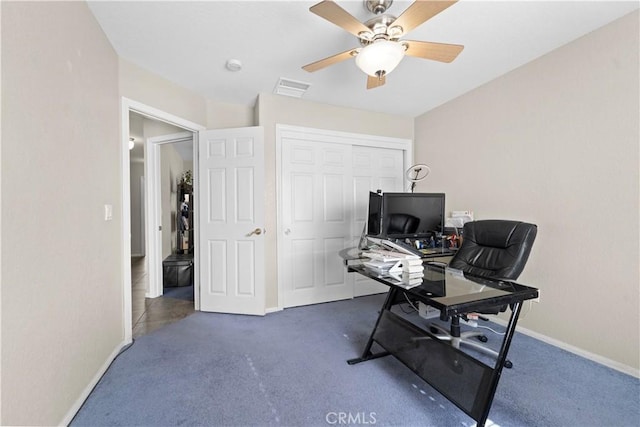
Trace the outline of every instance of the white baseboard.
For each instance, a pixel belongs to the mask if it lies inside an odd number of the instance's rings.
[[[613,360],[585,350],[547,336],[520,326],[516,326],[516,331],[551,345],[557,347],[605,366],[631,376],[638,378],[640,378],[640,370],[623,364]],[[506,327],[509,322],[494,316],[489,316],[491,321]]]
[[[62,426],[68,426],[71,422],[97,384],[105,373],[113,361],[124,348],[131,343],[123,341],[117,346],[100,368],[89,383],[82,392],[78,398],[71,407],[60,423],[57,425]]]
[[[272,308],[267,308],[265,311],[266,314],[274,313],[275,312],[281,311],[284,309],[277,307],[270,307]]]

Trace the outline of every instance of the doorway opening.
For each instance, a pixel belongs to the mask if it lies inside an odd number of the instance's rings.
[[[123,295],[123,309],[124,341],[131,342],[132,338],[180,319],[198,309],[198,249],[181,235],[178,220],[181,220],[179,197],[184,201],[184,196],[177,193],[180,183],[189,178],[192,189],[197,173],[197,133],[204,127],[137,102],[122,98],[122,175]],[[180,251],[189,253],[193,260],[191,267],[192,287],[163,298],[163,254]],[[190,202],[192,206],[195,200],[191,196],[185,213],[192,214],[189,222],[192,243],[195,238],[193,232],[198,220],[188,207]],[[166,213],[162,211],[163,206],[168,208]]]
[[[193,226],[194,222],[193,207],[193,155],[194,151],[193,134],[183,129],[131,111],[129,116],[131,212],[131,248],[132,336],[135,338],[186,317],[195,311],[194,284],[193,277],[194,263]],[[155,171],[145,164],[145,144],[159,144],[156,173],[146,177],[145,171]],[[150,222],[146,215],[158,217],[161,229],[156,239],[147,239],[146,223]],[[157,283],[150,280],[149,265],[161,266],[160,274],[153,277]],[[149,187],[155,194],[147,194],[147,180],[151,180]],[[150,263],[151,256],[155,261]]]

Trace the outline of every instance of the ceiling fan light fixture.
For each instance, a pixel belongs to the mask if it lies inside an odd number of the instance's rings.
[[[380,71],[385,75],[393,71],[403,58],[405,53],[405,47],[402,43],[386,40],[378,40],[362,48],[356,57],[356,64],[362,71],[371,76],[378,76]]]

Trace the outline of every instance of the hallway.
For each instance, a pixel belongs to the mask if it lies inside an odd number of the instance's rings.
[[[131,257],[132,285],[132,320],[133,330],[132,335],[134,339],[189,316],[195,312],[193,298],[193,287],[165,289],[165,295],[157,298],[145,298],[148,279],[145,257]]]

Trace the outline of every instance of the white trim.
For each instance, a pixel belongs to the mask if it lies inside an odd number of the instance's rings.
[[[122,192],[121,211],[121,221],[122,225],[121,236],[122,246],[121,250],[122,256],[122,275],[123,303],[122,311],[123,315],[123,336],[125,342],[130,342],[132,338],[132,321],[131,268],[131,234],[130,213],[131,209],[130,202],[130,178],[129,163],[130,159],[129,142],[129,112],[132,111],[155,120],[162,121],[195,133],[206,128],[205,127],[125,97],[121,97],[121,188]],[[199,310],[198,300],[197,296],[199,287],[199,282],[196,275],[194,281],[194,290],[196,294],[195,309]],[[194,255],[194,261],[197,267],[199,253],[196,246],[196,251]],[[195,216],[195,227],[197,227],[198,216]],[[198,151],[194,142],[194,152]],[[196,136],[193,141],[198,141]],[[194,173],[194,178],[198,176]]]
[[[194,310],[200,310],[200,249],[199,245],[200,215],[198,215],[198,205],[199,201],[198,197],[194,197],[192,203],[192,211],[194,216],[194,220],[193,224],[194,228],[194,269],[193,273],[194,281]],[[199,132],[194,132],[192,136],[193,142],[193,164],[192,187],[193,194],[194,196],[199,194],[199,171]]]
[[[183,129],[194,132],[207,129],[206,127],[171,114],[150,106],[130,99],[125,97],[122,97],[123,104],[127,104],[127,109],[154,120],[158,120]],[[127,149],[128,147],[128,138],[127,140]]]
[[[597,363],[628,375],[638,378],[640,378],[640,370],[605,357],[588,351],[542,334],[520,326],[516,326],[516,331],[546,343]],[[506,327],[508,322],[499,317],[493,316],[488,316],[491,321]]]
[[[283,235],[283,225],[281,220],[283,216],[282,207],[282,181],[281,177],[282,171],[282,138],[294,138],[307,140],[311,139],[323,142],[360,146],[394,149],[403,150],[403,174],[413,162],[413,141],[408,139],[362,134],[295,126],[283,124],[275,124],[276,159],[276,194],[277,212],[276,219],[277,273],[278,306],[270,308],[266,312],[273,312],[283,310],[284,306],[284,288],[279,276],[283,268],[281,264],[283,259],[282,249],[278,242],[279,237]]]
[[[162,224],[161,185],[161,169],[160,146],[164,144],[194,140],[193,132],[181,132],[173,134],[147,138],[144,143],[145,161],[144,167],[146,179],[145,204],[148,220],[146,224],[146,245],[148,256],[147,261],[149,287],[145,295],[148,298],[155,298],[163,295],[162,276],[162,240],[158,231]]]
[[[146,234],[145,230],[146,226],[146,211],[145,207],[146,193],[146,180],[144,175],[140,177],[139,187],[140,195],[140,201],[139,199],[140,207],[140,232],[141,252],[140,256],[146,256],[146,244],[145,246],[146,238]]]
[[[123,334],[124,342],[131,342],[132,338],[132,296],[131,265],[131,228],[130,215],[131,211],[130,198],[130,161],[129,138],[129,106],[123,97],[121,104],[121,187],[122,194],[121,209],[121,222],[122,226],[121,235],[122,246],[121,250],[122,256],[121,281],[123,288],[123,304],[122,308],[123,316]]]
[[[117,346],[101,366],[88,384],[82,391],[76,400],[72,405],[58,425],[61,426],[68,426],[76,415],[97,384],[115,359],[125,347],[133,342],[132,340],[127,341],[125,340]]]

